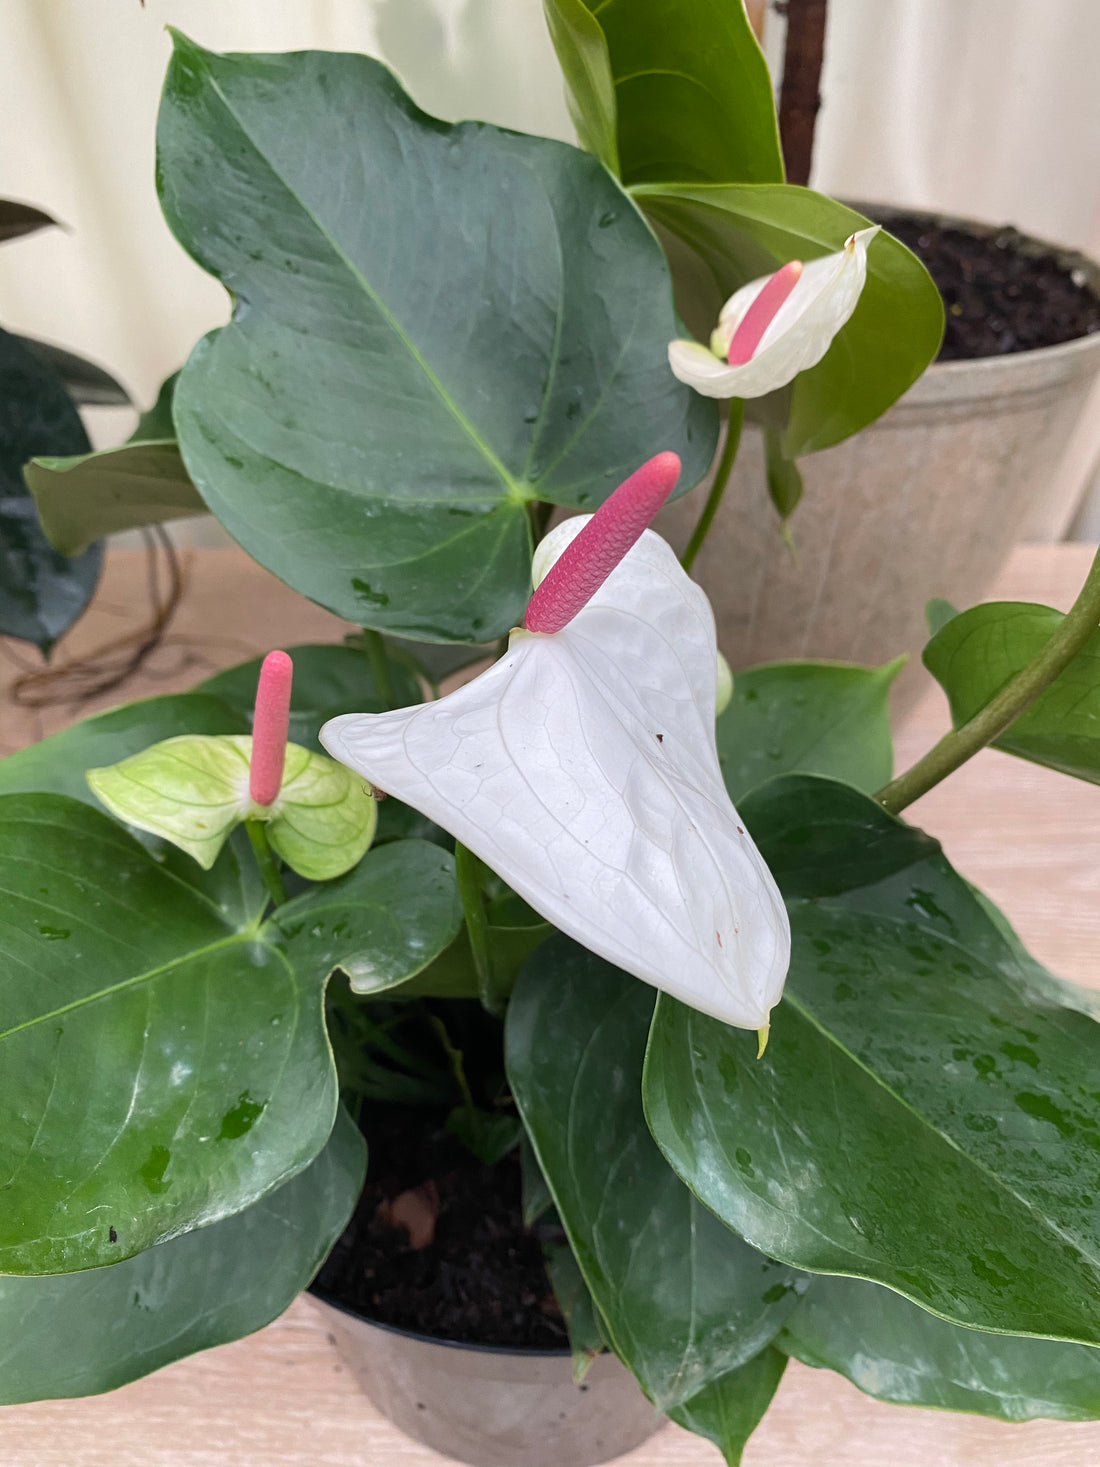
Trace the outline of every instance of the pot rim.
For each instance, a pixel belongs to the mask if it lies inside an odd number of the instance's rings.
[[[454,1350],[535,1359],[572,1359],[572,1350],[567,1346],[555,1349],[500,1346],[459,1341],[434,1336],[375,1320],[344,1303],[315,1285],[310,1285],[307,1291],[312,1297],[352,1319],[381,1331],[426,1344]]]
[[[977,238],[985,238],[1009,231],[1024,248],[1020,252],[1025,255],[1037,253],[1054,255],[1062,267],[1070,271],[1081,270],[1086,274],[1086,287],[1100,301],[1100,263],[1082,252],[1054,241],[1028,233],[1006,223],[996,224],[970,217],[884,201],[844,200],[847,206],[889,229],[892,217],[928,220],[945,227],[960,229]],[[984,364],[1031,363],[1040,359],[1047,361],[1058,355],[1069,356],[1100,348],[1100,328],[1052,345],[1016,352],[1001,353],[930,363],[923,374],[950,375],[981,368]]]

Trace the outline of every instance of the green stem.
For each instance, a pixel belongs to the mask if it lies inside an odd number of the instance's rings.
[[[1078,597],[1038,656],[1005,684],[994,698],[965,723],[945,736],[913,766],[878,792],[875,798],[890,812],[896,814],[927,792],[1007,729],[1031,704],[1055,680],[1088,641],[1100,623],[1100,555],[1099,551]]]
[[[685,571],[690,571],[705,540],[724,496],[737,454],[741,436],[744,413],[744,403],[734,398],[730,403],[726,440],[719,460],[711,490],[688,544],[681,558],[681,563]]]
[[[268,840],[265,823],[257,819],[251,818],[245,820],[245,826],[264,885],[275,905],[279,906],[287,902],[287,894],[277,862]]]
[[[364,638],[374,683],[386,709],[391,712],[397,706],[394,694],[390,665],[381,633],[374,630],[364,628]]]
[[[437,1035],[450,1063],[452,1073],[461,1094],[463,1104],[476,1130],[477,1108],[465,1072],[462,1052],[453,1044],[442,1020],[436,1014],[428,1014],[429,1020]]]
[[[500,992],[493,973],[488,941],[488,923],[481,886],[478,858],[460,842],[455,845],[456,876],[482,1005],[491,1014],[498,1017],[504,1013],[506,1006],[506,996]]]

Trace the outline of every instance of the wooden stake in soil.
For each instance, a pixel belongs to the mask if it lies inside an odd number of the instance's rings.
[[[816,117],[821,104],[820,85],[825,39],[827,0],[787,0],[783,8],[788,19],[779,112],[780,132],[788,182],[801,185],[808,184],[811,170]]]

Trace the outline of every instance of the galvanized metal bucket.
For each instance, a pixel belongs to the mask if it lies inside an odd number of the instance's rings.
[[[652,1436],[664,1422],[626,1369],[611,1354],[596,1357],[581,1385],[575,1385],[568,1351],[528,1351],[444,1342],[371,1322],[314,1294],[309,1296],[324,1315],[341,1355],[374,1406],[405,1433],[446,1456],[481,1467],[591,1467],[625,1453]]]

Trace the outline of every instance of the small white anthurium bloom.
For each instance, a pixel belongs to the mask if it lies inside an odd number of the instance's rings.
[[[842,250],[808,262],[791,261],[774,274],[757,279],[740,288],[723,306],[709,348],[691,340],[676,340],[669,344],[669,363],[675,376],[704,396],[721,399],[761,397],[783,386],[822,360],[837,334],[853,315],[866,281],[868,246],[880,228],[872,225],[849,236]]]
[[[666,542],[646,527],[675,485],[681,465],[675,454],[663,452],[626,480],[594,515],[569,518],[538,545],[533,564],[534,596],[504,655],[479,677],[438,701],[391,713],[337,716],[320,731],[325,749],[377,786],[439,823],[492,868],[541,915],[596,954],[702,1012],[735,1026],[763,1032],[782,990],[790,954],[789,926],[779,890],[726,793],[718,761],[714,727],[718,662],[714,618],[705,594],[687,575]]]

